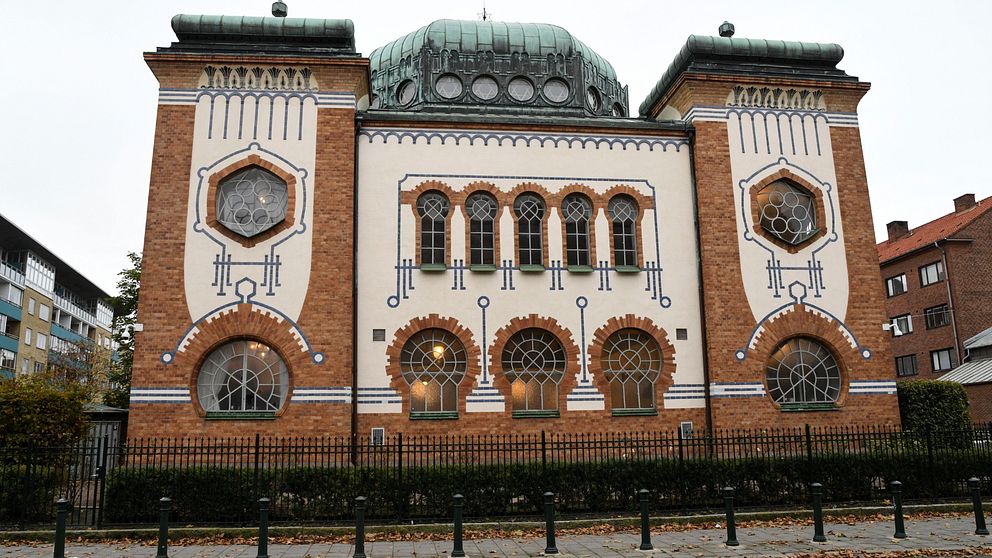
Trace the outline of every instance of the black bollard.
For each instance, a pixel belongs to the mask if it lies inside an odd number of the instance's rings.
[[[890,486],[894,508],[894,517],[895,529],[894,538],[907,538],[904,524],[902,506],[902,483],[898,481],[891,481]]]
[[[734,516],[734,489],[731,487],[725,487],[723,490],[725,503],[727,523],[727,540],[725,544],[728,546],[739,546],[739,542],[736,537],[736,528]]]
[[[270,500],[267,498],[262,498],[258,500],[259,508],[259,529],[258,552],[256,558],[269,558],[267,551],[268,537],[268,516]]]
[[[551,492],[545,492],[544,497],[546,528],[546,547],[544,554],[549,555],[554,554],[558,554],[559,552],[556,546],[555,538],[554,503],[554,494]]]
[[[823,488],[821,483],[812,483],[811,486],[814,526],[814,531],[813,542],[825,542],[826,538],[824,532],[822,510],[822,498]]]
[[[972,498],[974,509],[976,528],[975,535],[989,535],[984,516],[981,497],[980,479],[973,477],[968,480],[968,484],[971,490]]]
[[[641,518],[641,543],[639,547],[640,550],[653,550],[653,546],[651,540],[648,511],[648,501],[649,491],[645,489],[641,489],[638,493],[639,499]]]
[[[462,532],[462,514],[463,502],[464,496],[457,494],[453,496],[454,502],[454,536],[453,549],[450,556],[455,558],[460,557],[466,557],[463,547]]]
[[[168,558],[168,525],[171,506],[171,500],[167,497],[160,498],[160,520],[158,545],[156,558]]]
[[[65,542],[66,520],[69,508],[68,501],[61,497],[56,504],[57,513],[56,518],[56,526],[53,558],[65,558]]]
[[[365,541],[365,528],[364,521],[366,498],[359,495],[355,500],[356,533],[355,551],[352,558],[366,558],[364,545]]]

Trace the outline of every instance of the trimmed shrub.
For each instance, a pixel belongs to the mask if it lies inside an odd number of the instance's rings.
[[[931,380],[913,380],[898,382],[898,397],[903,431],[928,432],[942,431],[947,432],[967,432],[967,443],[971,443],[971,420],[968,410],[968,401],[966,392],[961,384]],[[955,445],[961,445],[959,441]]]

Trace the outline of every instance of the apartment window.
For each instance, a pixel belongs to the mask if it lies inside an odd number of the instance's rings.
[[[942,261],[938,261],[919,268],[920,282],[923,287],[939,282],[943,281],[944,277],[944,270]]]
[[[909,313],[904,315],[898,316],[891,318],[891,323],[894,327],[891,330],[892,336],[897,336],[896,328],[898,328],[898,335],[906,335],[913,332],[912,317]]]
[[[498,205],[496,200],[492,195],[482,192],[478,192],[468,197],[466,204],[466,209],[469,217],[470,239],[470,265],[495,265],[495,220],[498,213]]]
[[[930,352],[931,356],[934,372],[949,370],[956,365],[953,349],[949,348],[938,350]]]
[[[543,200],[535,194],[525,193],[516,198],[514,205],[514,212],[517,218],[518,228],[519,256],[519,266],[543,266],[543,220],[545,213],[545,206]]]
[[[632,267],[638,265],[636,241],[636,229],[639,210],[635,200],[629,196],[619,195],[611,199],[608,204],[608,212],[612,223],[614,246],[614,265],[618,267]]]
[[[16,353],[4,349],[0,349],[0,369],[12,371],[14,370]]]
[[[22,361],[21,371],[22,375],[26,375],[29,371],[30,361],[28,358],[23,358]]]
[[[28,328],[26,328],[25,335],[25,344],[29,346],[32,344],[32,339],[33,333],[32,329]]]
[[[42,362],[35,362],[34,365],[34,372],[36,373],[40,373],[44,371],[44,363]]]
[[[925,309],[924,312],[927,329],[933,329],[949,325],[950,321],[950,317],[949,306],[946,304],[941,305]]]
[[[28,304],[28,308],[27,310],[29,315],[34,315],[35,313],[36,300],[33,298],[29,297]]]
[[[109,349],[110,347],[110,339],[109,337],[105,337],[104,340],[104,347],[105,349]]]
[[[417,201],[417,212],[420,217],[421,233],[421,265],[444,265],[446,260],[446,220],[449,210],[449,201],[445,195],[437,191],[430,191],[421,195]]]
[[[39,332],[36,336],[36,346],[38,349],[45,350],[47,347],[46,343],[47,341],[47,336]]]
[[[907,292],[907,278],[905,273],[886,279],[886,289],[888,298]]]
[[[897,376],[902,377],[915,375],[918,373],[917,366],[917,360],[916,355],[908,355],[904,356],[896,357],[896,366]]]
[[[50,317],[50,310],[48,306],[44,304],[40,304],[38,310],[38,316],[41,320],[45,321],[49,321]]]
[[[589,224],[592,214],[592,204],[586,197],[580,194],[570,194],[564,199],[561,210],[565,223],[566,249],[567,266],[590,266],[590,239]]]

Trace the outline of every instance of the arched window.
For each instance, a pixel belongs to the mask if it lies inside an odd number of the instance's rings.
[[[288,204],[288,187],[286,182],[268,170],[253,165],[235,172],[220,181],[217,187],[216,204],[217,221],[226,228],[237,234],[249,238],[271,229],[286,219]]]
[[[559,340],[551,333],[543,329],[529,328],[518,332],[511,337],[502,351],[501,362],[502,368],[511,386],[512,399],[514,412],[542,411],[558,411],[558,386],[564,375],[566,368],[566,357],[564,349]]]
[[[446,261],[446,220],[449,209],[449,201],[445,195],[437,191],[432,190],[421,195],[417,200],[417,212],[420,217],[421,235],[421,265],[444,265]]]
[[[580,194],[571,194],[566,196],[562,204],[562,213],[565,225],[566,249],[566,262],[568,266],[590,266],[590,237],[589,224],[592,214],[592,204],[586,197]]]
[[[627,267],[638,266],[636,234],[637,221],[639,210],[636,201],[628,195],[618,195],[609,200],[608,211],[612,224],[614,247],[614,267]]]
[[[209,413],[247,412],[272,413],[280,409],[288,390],[288,372],[283,359],[271,348],[257,341],[243,339],[229,342],[212,351],[201,365],[197,381],[197,392],[200,405]]]
[[[757,194],[757,201],[760,211],[760,225],[768,233],[790,245],[799,245],[817,234],[818,230],[816,222],[815,196],[805,189],[785,180],[777,180],[762,188]]]
[[[656,409],[655,386],[661,372],[662,362],[662,355],[656,340],[645,332],[637,329],[622,329],[611,334],[604,345],[601,360],[601,366],[606,379],[610,383],[611,405],[614,410]]]
[[[841,388],[841,372],[836,360],[830,350],[818,341],[804,337],[795,337],[784,342],[773,352],[766,367],[766,378],[769,394],[774,401],[783,405],[798,404],[834,403],[838,399]]]
[[[414,334],[404,345],[401,353],[400,367],[403,378],[409,383],[411,390],[411,414],[434,413],[456,413],[458,409],[458,385],[465,375],[467,363],[465,349],[459,339],[450,332],[440,329],[427,329]]]
[[[470,265],[495,265],[495,222],[498,211],[498,205],[496,200],[492,195],[482,192],[478,192],[469,196],[466,202],[466,209],[469,217],[470,253]]]
[[[514,211],[518,222],[519,260],[519,266],[543,266],[543,220],[545,213],[545,206],[543,200],[535,194],[525,193],[516,198],[514,205]]]

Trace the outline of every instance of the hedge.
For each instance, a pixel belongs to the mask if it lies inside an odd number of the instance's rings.
[[[933,380],[911,380],[898,383],[898,398],[903,431],[931,432],[938,431],[970,431],[972,426],[968,408],[969,404],[966,392],[962,384]]]

